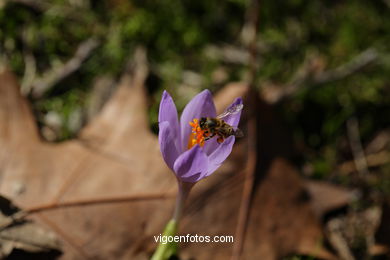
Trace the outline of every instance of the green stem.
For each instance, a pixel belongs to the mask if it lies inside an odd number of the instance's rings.
[[[182,182],[178,179],[178,191],[176,203],[174,213],[172,218],[165,227],[163,232],[162,237],[168,238],[168,236],[172,237],[176,235],[178,227],[182,214],[184,205],[187,198],[192,187],[193,187],[194,183],[188,183]],[[152,260],[167,260],[172,256],[176,254],[178,246],[176,242],[168,242],[164,243],[161,240],[156,250],[151,259]]]
[[[177,243],[174,242],[170,243],[168,242],[164,244],[161,240],[156,250],[151,259],[152,260],[166,260],[168,259],[176,253],[177,249]],[[163,236],[173,236],[176,234],[178,225],[177,226],[177,222],[173,219],[171,219],[167,224],[162,235]]]

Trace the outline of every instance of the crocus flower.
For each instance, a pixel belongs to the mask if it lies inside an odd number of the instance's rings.
[[[204,133],[199,126],[199,120],[203,117],[216,117],[216,111],[212,96],[209,90],[205,90],[193,98],[186,106],[179,120],[177,110],[171,97],[165,90],[162,96],[159,112],[159,142],[162,155],[166,163],[175,174],[179,181],[183,182],[194,183],[204,178],[209,176],[220,167],[220,166],[230,154],[236,137],[232,136],[227,138],[221,143],[217,143],[217,137],[205,140]],[[223,119],[226,123],[236,128],[240,119],[241,112],[229,115]],[[242,104],[242,98],[236,98],[232,104],[227,109],[238,104]]]

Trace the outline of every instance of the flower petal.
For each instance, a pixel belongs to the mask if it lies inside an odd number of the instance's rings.
[[[230,154],[232,150],[233,145],[235,141],[235,136],[230,136],[232,137],[227,138],[223,143],[219,145],[215,151],[209,156],[209,162],[208,171],[206,176],[208,176],[212,174],[215,170],[217,170]]]
[[[219,146],[220,145],[217,141],[218,136],[216,136],[206,141],[205,142],[204,146],[204,150],[208,156],[214,152]]]
[[[181,137],[182,147],[183,151],[187,150],[188,139],[190,135],[191,131],[191,127],[189,124],[194,118],[198,119],[202,117],[215,117],[216,113],[215,106],[212,99],[212,96],[209,90],[204,90],[193,98],[186,106],[182,113],[180,121],[181,127]]]
[[[164,121],[159,123],[159,143],[161,152],[164,159],[168,166],[173,170],[175,160],[178,158],[180,154],[175,142],[177,138],[178,137],[173,134],[173,129],[168,121]]]
[[[180,129],[177,110],[173,100],[167,91],[164,91],[161,99],[159,111],[159,117],[158,119],[159,123],[166,121],[168,121],[170,125],[172,134],[175,139],[175,143],[178,150],[180,150],[182,146],[181,144],[181,140],[182,139],[178,138],[180,133]]]
[[[195,146],[185,152],[179,156],[175,162],[173,167],[177,177],[182,181],[187,182],[196,182],[205,177],[207,173],[208,169],[208,158],[199,145],[195,145]]]
[[[211,154],[219,147],[219,143],[217,142],[217,138],[213,138],[205,142],[204,149],[205,150],[207,155],[209,155]],[[238,126],[239,122],[240,121],[241,111],[237,113],[232,115],[229,115],[223,118],[224,121],[235,128]],[[236,98],[232,104],[228,106],[226,110],[227,110],[230,108],[239,104],[242,104],[243,102],[241,98]]]

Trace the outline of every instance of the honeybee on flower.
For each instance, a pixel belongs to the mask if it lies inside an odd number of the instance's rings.
[[[236,104],[229,108],[221,114],[216,117],[203,117],[199,119],[194,119],[190,124],[192,127],[192,132],[195,138],[199,135],[203,136],[205,141],[209,140],[215,136],[218,136],[217,141],[218,143],[222,143],[227,138],[231,136],[239,137],[243,137],[243,132],[239,128],[235,128],[222,120],[228,116],[236,114],[240,112],[243,108],[243,104]]]

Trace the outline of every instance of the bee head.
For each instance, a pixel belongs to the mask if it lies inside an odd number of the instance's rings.
[[[209,118],[203,118],[205,117],[201,118],[199,123],[201,128],[203,129],[216,127],[216,122],[213,120]]]

